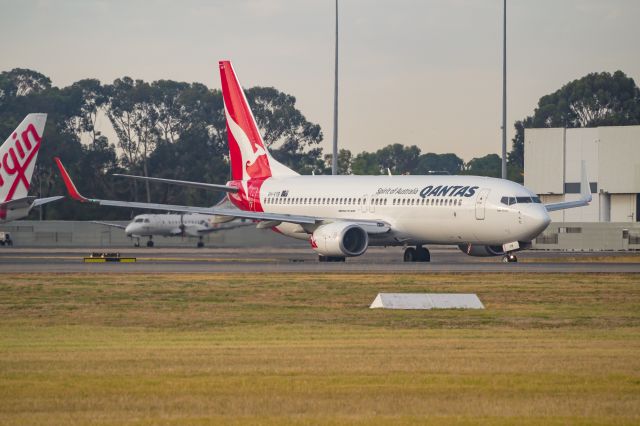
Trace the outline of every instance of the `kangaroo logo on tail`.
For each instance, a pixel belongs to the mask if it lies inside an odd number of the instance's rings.
[[[27,196],[41,142],[47,115],[43,114],[29,114],[9,137],[0,147],[0,203]]]

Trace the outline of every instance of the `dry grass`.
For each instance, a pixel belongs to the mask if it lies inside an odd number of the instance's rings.
[[[87,275],[25,275],[5,276],[0,287],[0,423],[199,424],[215,423],[298,424],[472,424],[481,421],[492,424],[586,423],[593,424],[638,424],[640,417],[640,285],[635,275],[477,275],[473,274],[397,275],[129,275],[98,277]],[[387,311],[366,309],[378,291],[429,292],[477,292],[487,307],[486,311]]]

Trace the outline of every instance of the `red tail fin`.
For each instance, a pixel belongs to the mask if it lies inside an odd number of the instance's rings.
[[[233,180],[246,180],[254,178],[264,178],[272,176],[269,157],[264,143],[257,127],[256,123],[245,96],[236,76],[230,61],[220,61],[219,65],[227,126],[227,131]]]

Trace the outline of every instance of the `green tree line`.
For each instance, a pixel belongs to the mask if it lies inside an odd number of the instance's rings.
[[[84,79],[63,88],[53,86],[50,79],[39,72],[27,69],[15,69],[0,73],[0,135],[7,136],[29,112],[47,112],[48,119],[30,194],[42,197],[66,193],[53,161],[54,155],[62,158],[81,192],[93,197],[208,206],[214,204],[223,195],[168,185],[142,184],[136,181],[112,177],[113,172],[218,183],[228,180],[229,170],[225,119],[221,92],[201,84],[162,80],[151,82],[124,77],[104,85],[95,79]],[[633,80],[620,71],[613,73],[594,73],[568,83],[555,92],[541,97],[533,115],[515,122],[516,135],[508,159],[509,179],[522,182],[523,177],[524,153],[524,129],[535,127],[583,127],[640,124],[640,91]],[[320,126],[307,120],[296,106],[296,98],[271,87],[254,87],[245,90],[265,142],[276,159],[302,174],[330,174],[331,155],[324,155],[319,145],[324,137]],[[498,177],[500,173],[500,156],[493,154],[464,161],[454,153],[422,153],[418,146],[395,143],[375,151],[355,154],[345,149],[340,150],[338,160],[339,174],[428,174],[433,173],[468,174]],[[67,200],[47,205],[43,216],[49,219],[127,219],[137,212],[122,209],[89,207]],[[104,134],[106,119],[115,132],[116,140],[111,142]]]

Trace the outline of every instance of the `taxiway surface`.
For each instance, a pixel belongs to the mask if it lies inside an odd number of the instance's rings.
[[[604,273],[640,273],[640,253],[600,253],[548,252],[530,251],[517,253],[520,261],[516,264],[503,264],[500,257],[484,258],[470,257],[455,249],[441,248],[431,250],[432,261],[428,263],[402,263],[402,250],[398,248],[372,248],[363,256],[349,259],[344,263],[319,263],[315,254],[310,250],[274,248],[270,249],[186,248],[181,249],[171,248],[125,248],[118,250],[122,257],[137,257],[137,263],[84,263],[83,258],[93,252],[101,252],[105,249],[82,248],[78,249],[2,248],[0,252],[0,272],[5,273],[211,273],[221,272],[252,273],[268,272],[273,273],[321,273],[325,272],[368,273],[471,272]]]

